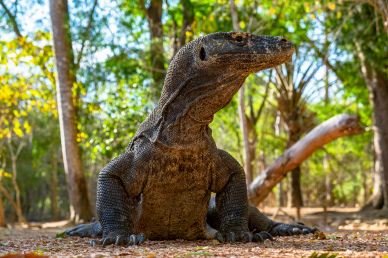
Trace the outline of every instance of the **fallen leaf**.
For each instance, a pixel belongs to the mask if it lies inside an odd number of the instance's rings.
[[[313,238],[314,239],[322,240],[326,240],[327,239],[326,235],[322,232],[320,231],[318,231],[314,233]]]

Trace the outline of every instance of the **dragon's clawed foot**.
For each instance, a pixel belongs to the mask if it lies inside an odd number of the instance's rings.
[[[295,224],[290,224],[276,223],[269,232],[272,236],[288,236],[304,234],[309,234],[318,231],[318,229],[314,227],[312,228],[308,227],[301,223]]]
[[[267,239],[273,240],[272,235],[267,232],[253,233],[246,231],[231,231],[223,233],[219,232],[216,233],[215,238],[220,242],[262,242]]]
[[[67,236],[78,236],[82,238],[83,237],[94,237],[101,236],[102,234],[102,229],[99,223],[97,222],[92,222],[94,223],[85,224],[81,224],[69,229],[64,232]]]
[[[271,234],[265,231],[264,231],[257,233],[253,233],[253,242],[263,242],[267,239],[271,240],[272,241],[274,240]]]
[[[112,233],[107,236],[99,240],[91,240],[90,243],[93,246],[100,246],[104,247],[110,245],[124,246],[137,245],[141,244],[146,240],[144,234],[118,234]]]

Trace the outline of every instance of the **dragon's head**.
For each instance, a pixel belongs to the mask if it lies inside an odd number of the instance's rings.
[[[222,32],[208,35],[198,39],[186,46],[191,49],[192,59],[194,60],[192,69],[202,73],[212,74],[218,78],[228,77],[228,75],[233,75],[246,76],[255,72],[282,64],[290,58],[294,50],[293,44],[282,37],[264,36],[257,36],[249,33],[237,32],[232,32],[226,33]],[[183,48],[181,52],[186,52]]]
[[[195,39],[179,50],[172,60],[168,70],[161,98],[158,105],[164,114],[168,124],[175,124],[181,122],[198,124],[209,124],[212,120],[214,114],[228,104],[241,86],[248,75],[269,68],[282,64],[291,58],[294,50],[293,44],[282,37],[266,36],[257,36],[249,33],[235,32],[218,32]]]

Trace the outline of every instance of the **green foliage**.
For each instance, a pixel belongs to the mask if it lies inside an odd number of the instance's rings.
[[[335,258],[339,255],[336,253],[320,253],[314,252],[308,257],[311,258]]]
[[[210,252],[206,251],[192,251],[194,252],[189,252],[184,255],[184,257],[203,256],[213,256],[214,254]]]
[[[52,91],[53,87],[51,83],[54,77],[52,73],[49,61],[52,56],[51,46],[47,43],[49,34],[38,31],[33,39],[20,38],[9,41],[0,41],[0,68],[3,72],[0,76],[0,115],[2,119],[0,121],[0,139],[9,138],[13,135],[20,137],[31,132],[31,125],[28,119],[28,115],[33,111],[56,114],[56,106],[54,96]],[[26,76],[26,69],[30,73]]]
[[[61,232],[56,233],[55,238],[65,238],[67,236],[65,231],[61,231]]]

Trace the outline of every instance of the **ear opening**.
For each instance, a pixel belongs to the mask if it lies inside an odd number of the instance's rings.
[[[206,60],[206,52],[204,48],[202,46],[199,53],[199,56],[202,61]]]

